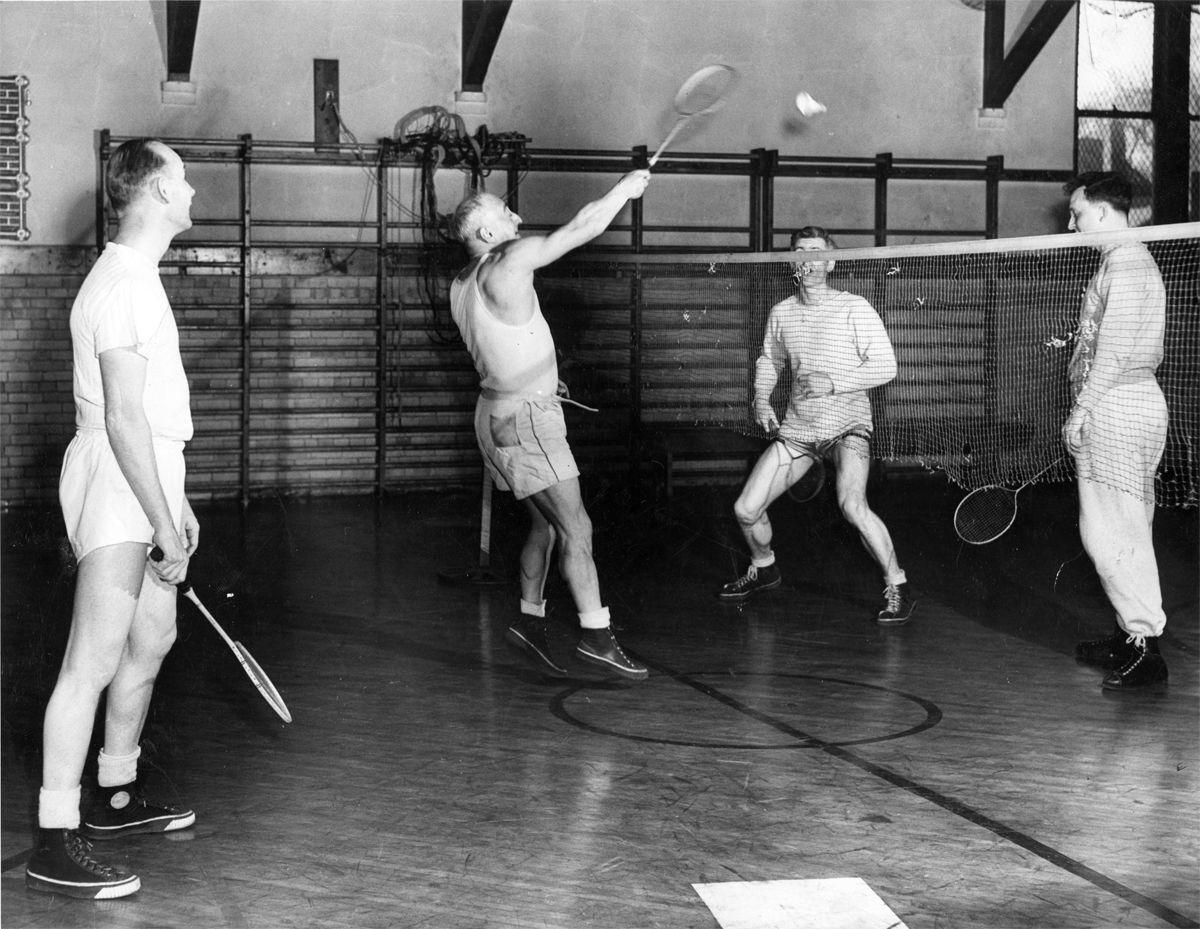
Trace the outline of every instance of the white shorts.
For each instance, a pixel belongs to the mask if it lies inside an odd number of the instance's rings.
[[[73,438],[65,454],[60,475],[59,498],[68,537],[77,561],[99,548],[124,542],[142,542],[150,546],[153,539],[153,528],[120,468],[105,431],[96,429],[81,429]],[[159,476],[177,531],[181,531],[185,481],[184,442],[156,438],[154,445]]]

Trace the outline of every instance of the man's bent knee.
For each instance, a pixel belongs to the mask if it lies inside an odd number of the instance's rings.
[[[735,518],[740,525],[747,527],[756,525],[763,521],[766,514],[766,508],[759,505],[745,504],[740,500],[734,504],[733,510]]]
[[[863,525],[873,514],[865,498],[859,494],[839,498],[839,507],[842,514],[847,521],[856,526]]]

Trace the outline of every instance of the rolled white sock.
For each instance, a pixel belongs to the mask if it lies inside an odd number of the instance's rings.
[[[587,629],[602,629],[610,626],[610,613],[608,607],[602,607],[594,611],[579,613],[579,620],[582,628]]]
[[[124,755],[115,755],[107,754],[103,748],[99,751],[97,780],[100,787],[116,787],[131,783],[137,779],[137,762],[141,753],[140,745],[131,753]]]
[[[762,568],[771,566],[775,564],[775,553],[772,551],[765,556],[759,557],[751,557],[752,564],[757,568]]]
[[[523,615],[528,615],[544,619],[546,602],[545,600],[535,603],[521,598],[520,603],[520,610]]]
[[[899,586],[907,583],[906,573],[902,569],[890,576],[884,577],[885,586]]]
[[[39,790],[38,805],[38,824],[41,829],[78,829],[81,820],[80,807],[81,789],[78,785],[72,789],[64,790],[47,790],[43,788]]]

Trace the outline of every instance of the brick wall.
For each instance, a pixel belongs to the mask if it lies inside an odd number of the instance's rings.
[[[0,283],[4,293],[0,299],[0,442],[2,446],[3,486],[0,498],[6,504],[55,498],[57,477],[62,454],[73,430],[73,405],[71,387],[71,351],[68,324],[71,301],[83,278],[82,274],[61,273],[53,275],[6,275]]]

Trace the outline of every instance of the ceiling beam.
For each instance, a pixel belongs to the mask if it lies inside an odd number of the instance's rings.
[[[1005,0],[986,0],[984,8],[984,39],[983,108],[1002,109],[1011,93],[1058,27],[1075,5],[1075,0],[1045,0],[1006,56],[1005,51]]]
[[[482,92],[485,78],[512,0],[462,0],[462,91]]]
[[[198,17],[201,0],[167,0],[166,6],[167,16],[167,68],[169,81],[189,82]]]

